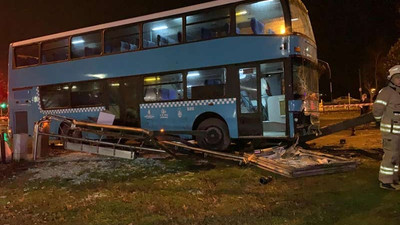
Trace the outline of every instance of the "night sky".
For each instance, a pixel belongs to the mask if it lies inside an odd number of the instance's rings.
[[[400,16],[400,0],[303,0],[309,11],[310,16],[317,42],[319,58],[329,63],[332,70],[334,97],[345,95],[350,91],[353,97],[358,95],[358,72],[361,68],[362,74],[371,73],[377,52],[381,55],[386,55],[391,45],[393,45],[400,36],[399,20]],[[207,1],[186,0],[182,1],[172,0],[165,1],[147,0],[126,1],[122,0],[78,0],[60,1],[48,0],[0,0],[0,73],[7,74],[7,59],[9,43],[41,36],[104,23],[199,3]],[[321,78],[320,93],[328,94],[328,84],[327,79]]]

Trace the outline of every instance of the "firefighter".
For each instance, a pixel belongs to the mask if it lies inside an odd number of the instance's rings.
[[[380,130],[382,135],[384,155],[380,167],[379,175],[380,187],[384,189],[395,190],[400,190],[399,179],[400,141],[400,65],[396,65],[389,70],[389,76],[387,77],[389,81],[389,85],[380,91],[373,106],[373,114],[376,120],[381,123]]]

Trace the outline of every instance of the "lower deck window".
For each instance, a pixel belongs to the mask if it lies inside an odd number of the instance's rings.
[[[78,83],[72,85],[71,90],[71,106],[74,107],[92,106],[101,105],[102,103],[102,86],[101,82],[97,81],[92,82]]]
[[[187,95],[189,99],[199,99],[216,98],[220,98],[225,96],[226,68],[217,68],[215,69],[202,70],[192,71],[188,72],[187,77]]]
[[[40,87],[41,104],[43,109],[48,109],[65,108],[69,107],[69,85],[51,85],[53,86],[48,86]]]
[[[144,78],[144,83],[145,85],[144,90],[144,101],[148,102],[155,101],[164,101],[179,100],[183,99],[183,92],[182,73],[174,74],[159,76],[149,76]]]

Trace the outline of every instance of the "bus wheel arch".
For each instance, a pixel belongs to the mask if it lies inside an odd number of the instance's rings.
[[[228,148],[231,142],[228,126],[225,120],[219,115],[211,112],[206,112],[208,113],[204,113],[197,117],[193,125],[193,130],[207,130],[207,136],[196,136],[195,138],[197,142],[200,147],[213,150],[224,151]]]

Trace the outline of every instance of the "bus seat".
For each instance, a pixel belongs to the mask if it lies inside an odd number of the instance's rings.
[[[275,32],[271,29],[269,27],[268,32],[268,34],[275,34]]]
[[[240,34],[240,28],[238,27],[236,27],[236,34]]]
[[[226,32],[226,35],[229,35],[230,30],[230,26],[229,23],[225,23],[224,28],[223,26],[223,31]]]
[[[169,100],[174,100],[178,99],[177,95],[177,91],[173,89],[169,89]]]
[[[155,101],[157,100],[157,96],[156,89],[157,88],[149,87],[145,89],[145,92],[144,99],[146,102],[149,101]]]
[[[146,48],[156,47],[156,43],[152,42],[153,41],[143,40],[143,47]]]
[[[94,54],[94,53],[93,49],[89,47],[85,47],[84,50],[85,55],[83,56],[90,56]]]
[[[160,90],[161,99],[159,100],[170,100],[169,91],[168,89],[162,88]]]
[[[219,79],[206,79],[204,82],[204,84],[205,86],[210,85],[217,85],[222,84],[221,80]]]
[[[107,44],[104,46],[104,49],[105,53],[111,53],[113,49],[112,46],[113,45]]]
[[[254,34],[264,34],[264,24],[259,21],[256,18],[252,17],[250,23],[251,27]]]
[[[129,50],[133,51],[138,49],[137,45],[133,44],[130,44],[130,49]]]
[[[129,51],[130,48],[130,44],[129,43],[124,41],[120,41],[120,50],[121,52],[128,51]]]
[[[210,29],[205,28],[201,28],[201,36],[202,40],[211,39],[213,37],[212,32]]]
[[[157,35],[157,45],[160,46],[164,46],[169,44],[169,40],[167,38],[160,35]]]

